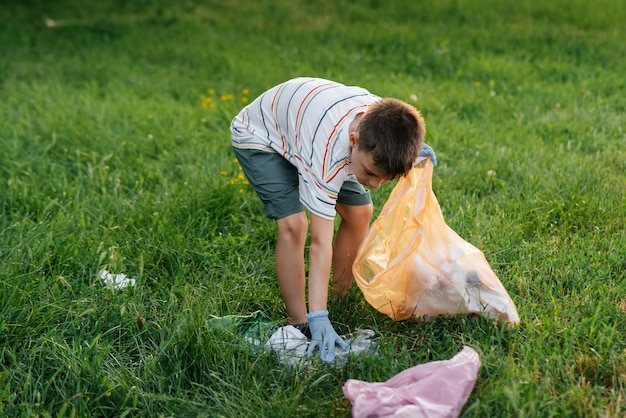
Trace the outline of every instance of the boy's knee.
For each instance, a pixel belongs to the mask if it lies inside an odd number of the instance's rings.
[[[361,215],[365,218],[366,218],[368,222],[372,218],[374,210],[373,204],[369,204],[361,206]]]
[[[364,224],[369,225],[370,220],[373,215],[373,204],[369,204],[356,206],[343,205],[337,204],[337,213],[341,216],[342,220],[350,224]]]
[[[277,227],[279,235],[283,236],[287,236],[291,237],[295,239],[302,239],[302,237],[306,238],[306,234],[308,229],[308,221],[305,212],[300,212],[295,214],[282,218],[276,220]]]

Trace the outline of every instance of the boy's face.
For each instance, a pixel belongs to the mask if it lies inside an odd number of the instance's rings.
[[[356,177],[359,183],[370,188],[377,188],[386,183],[390,180],[382,170],[375,166],[371,154],[360,150],[358,146],[353,146],[351,156],[350,170]]]

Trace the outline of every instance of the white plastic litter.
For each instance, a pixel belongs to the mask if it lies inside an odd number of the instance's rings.
[[[299,364],[304,365],[310,363],[310,359],[306,357],[306,352],[309,342],[304,334],[291,325],[287,325],[276,330],[265,344],[265,353],[275,352],[280,363],[286,365],[294,366]],[[341,367],[347,362],[351,355],[360,355],[369,356],[377,354],[377,346],[374,341],[375,332],[371,330],[361,330],[356,333],[342,336],[343,340],[351,346],[347,349],[336,346],[335,359],[332,365],[335,367]]]
[[[305,335],[299,330],[291,325],[287,325],[276,330],[265,344],[265,350],[268,354],[273,351],[277,354],[280,363],[292,366],[302,362],[305,358],[308,341]]]
[[[377,354],[377,345],[374,340],[375,334],[374,330],[364,329],[356,333],[342,336],[342,337],[349,345],[349,349],[344,349],[338,346],[336,348],[336,356],[333,364],[338,367],[342,366],[347,362],[351,355],[358,356],[372,356]]]
[[[136,283],[136,280],[132,278],[128,278],[125,274],[114,274],[110,273],[106,270],[101,270],[98,277],[104,282],[106,286],[112,289],[123,289],[129,286],[134,287]]]

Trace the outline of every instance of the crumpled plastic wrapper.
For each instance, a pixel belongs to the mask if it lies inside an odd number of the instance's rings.
[[[301,362],[305,357],[308,344],[308,340],[304,334],[299,330],[291,325],[287,325],[276,330],[265,344],[265,353],[275,352],[280,363],[293,366]]]
[[[124,273],[117,274],[109,273],[106,269],[99,272],[98,276],[104,283],[109,288],[117,290],[124,289],[128,287],[134,287],[137,281],[133,278],[128,278]]]
[[[306,353],[309,342],[305,335],[296,328],[290,325],[287,325],[276,330],[265,344],[265,352],[268,353],[274,352],[281,364],[293,366],[310,364],[310,358],[307,358]],[[355,333],[342,336],[342,339],[349,344],[349,349],[343,349],[337,345],[334,360],[330,365],[334,367],[342,367],[350,358],[350,356],[372,356],[377,354],[377,346],[374,340],[375,332],[367,329]]]
[[[369,417],[373,418],[392,417],[396,418],[404,417],[455,418],[459,416],[476,383],[481,362],[478,353],[470,347],[465,346],[459,353],[449,360],[430,362],[412,367],[401,372],[385,382],[366,382],[354,379],[347,380],[343,387],[343,393],[352,405],[352,416],[356,418]]]

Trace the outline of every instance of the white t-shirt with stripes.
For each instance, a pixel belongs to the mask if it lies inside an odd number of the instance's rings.
[[[339,191],[348,174],[347,168],[350,155],[349,127],[355,116],[363,112],[373,103],[381,99],[360,87],[346,86],[333,81],[316,78],[296,78],[274,87],[261,95],[242,110],[233,120],[231,126],[233,147],[256,149],[280,154],[298,169],[300,201],[314,214],[331,220],[335,215],[335,205]]]

